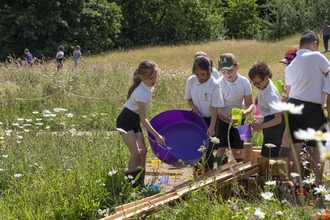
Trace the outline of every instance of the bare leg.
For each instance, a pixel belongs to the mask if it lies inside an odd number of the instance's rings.
[[[134,131],[128,131],[127,134],[121,134],[122,138],[124,142],[127,146],[130,152],[130,157],[128,165],[128,171],[134,171],[138,169],[136,168],[140,166],[140,154],[138,148],[137,142],[138,144],[136,134],[135,135]]]
[[[137,142],[140,158],[140,162],[139,165],[141,168],[145,168],[146,164],[146,160],[147,150],[146,146],[143,136],[144,135],[140,132],[135,134]]]

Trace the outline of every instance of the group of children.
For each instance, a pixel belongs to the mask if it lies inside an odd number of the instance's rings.
[[[64,56],[64,47],[65,46],[61,45],[58,47],[58,51],[56,54],[55,58],[55,62],[57,62],[57,71],[61,70],[63,68]],[[76,68],[77,67],[79,63],[79,59],[81,59],[82,55],[81,51],[80,50],[80,46],[78,45],[77,44],[73,52],[74,67]],[[30,66],[32,66],[34,61],[34,58],[30,51],[27,49],[25,49],[24,52],[27,63]]]
[[[243,109],[242,124],[248,115],[252,113],[254,106],[252,96],[252,89],[251,84],[255,86],[258,90],[258,95],[257,100],[261,113],[264,117],[263,123],[253,123],[252,128],[256,131],[263,130],[264,139],[262,149],[262,156],[269,157],[278,157],[282,142],[282,137],[284,132],[285,126],[281,112],[271,107],[268,103],[272,101],[280,102],[282,98],[271,80],[272,74],[267,64],[260,61],[254,63],[251,67],[248,74],[250,80],[238,73],[240,66],[236,58],[233,54],[229,53],[222,54],[218,61],[218,71],[213,66],[213,62],[207,57],[206,53],[200,51],[195,54],[193,63],[192,74],[186,81],[186,87],[184,96],[193,112],[202,116],[208,127],[206,132],[209,137],[217,136],[221,143],[216,144],[210,143],[204,159],[203,171],[200,166],[195,166],[194,175],[198,175],[203,172],[207,172],[213,169],[216,160],[218,167],[228,162],[228,158],[227,151],[230,146],[233,158],[238,162],[243,160],[244,141],[241,140],[238,130],[232,124],[237,122],[232,119],[231,112],[233,108],[238,108]],[[153,61],[143,61],[136,70],[133,76],[134,82],[128,93],[124,108],[117,119],[116,126],[124,130],[121,134],[123,141],[129,147],[130,155],[128,169],[125,173],[126,176],[136,177],[136,184],[140,185],[144,185],[144,172],[146,161],[147,148],[142,135],[141,122],[148,131],[155,136],[157,144],[164,144],[164,139],[150,124],[146,117],[157,75],[158,67]],[[271,150],[271,154],[269,154],[269,149],[264,145],[269,143],[275,144],[276,148]],[[214,150],[217,150],[216,159],[214,159]]]
[[[248,72],[249,79],[237,73],[240,66],[235,56],[230,53],[222,54],[218,61],[218,71],[213,67],[213,63],[204,52],[197,52],[194,57],[192,75],[187,79],[184,96],[193,112],[202,116],[208,127],[206,133],[209,137],[216,136],[221,142],[216,144],[210,143],[203,162],[203,167],[196,166],[194,171],[195,175],[212,170],[215,162],[220,166],[228,162],[228,156],[238,162],[243,160],[244,141],[241,140],[238,130],[234,125],[238,121],[233,119],[232,108],[242,109],[242,125],[245,119],[257,105],[263,118],[262,122],[253,121],[251,126],[254,131],[263,131],[263,141],[261,155],[265,157],[289,157],[292,162],[292,153],[290,157],[288,135],[283,116],[280,110],[273,107],[270,103],[287,102],[297,105],[304,104],[302,115],[289,115],[290,132],[294,146],[295,152],[300,162],[301,145],[306,140],[300,140],[292,134],[299,129],[307,130],[309,127],[319,131],[327,121],[322,106],[324,99],[324,93],[328,93],[328,104],[330,100],[330,83],[325,83],[325,79],[330,80],[327,76],[330,70],[330,63],[325,56],[318,52],[319,38],[314,32],[306,31],[301,37],[298,51],[291,48],[280,62],[286,64],[285,73],[285,95],[281,95],[272,80],[272,73],[266,62],[258,61],[252,64]],[[130,152],[130,157],[128,169],[125,173],[126,176],[138,177],[137,185],[144,185],[144,173],[147,150],[142,134],[140,121],[148,131],[155,136],[157,144],[164,144],[164,139],[150,124],[146,116],[151,99],[153,88],[156,82],[158,67],[153,61],[143,61],[133,75],[134,83],[130,89],[123,110],[118,117],[116,127],[124,130],[121,135]],[[311,150],[310,154],[313,159],[311,166],[316,179],[316,184],[320,184],[322,180],[322,172],[317,166],[319,159],[318,151],[314,149],[315,143],[310,142]],[[251,84],[257,88],[257,97],[253,103]],[[292,172],[297,172],[297,164],[293,164]],[[217,151],[215,160],[213,153],[215,149]],[[231,154],[226,153],[229,148]],[[330,112],[330,103],[327,110]]]

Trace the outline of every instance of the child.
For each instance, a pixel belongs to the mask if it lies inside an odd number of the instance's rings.
[[[74,66],[75,67],[77,67],[79,63],[79,58],[81,58],[81,54],[82,55],[80,50],[80,46],[78,44],[75,48],[75,50],[73,52]]]
[[[27,59],[27,64],[32,67],[34,59],[32,54],[30,53],[28,49],[26,49],[24,50],[26,61]]]
[[[124,108],[118,117],[116,123],[117,128],[120,128],[127,132],[121,134],[123,140],[130,152],[130,157],[128,165],[128,171],[125,171],[125,176],[132,176],[134,178],[139,175],[137,182],[133,186],[135,187],[139,185],[144,187],[144,179],[147,150],[143,136],[142,129],[139,122],[155,137],[158,144],[164,144],[164,139],[150,124],[146,116],[151,101],[152,93],[156,81],[158,68],[155,62],[151,61],[143,61],[135,71],[133,77],[133,84],[130,88],[127,95],[127,99],[124,105]]]
[[[188,78],[186,82],[186,88],[184,97],[187,101],[193,112],[202,116],[208,127],[207,134],[210,137],[215,135],[215,128],[217,119],[217,115],[218,107],[224,107],[224,102],[220,95],[220,88],[219,84],[216,80],[211,74],[212,68],[210,60],[204,56],[196,56],[193,65],[192,73],[193,75]],[[209,142],[209,146],[207,152],[205,152],[204,173],[209,171],[213,169],[214,164],[213,147],[213,143]],[[196,165],[194,174],[195,176],[203,172]]]
[[[220,56],[219,61],[219,66],[218,70],[224,75],[219,78],[221,95],[224,101],[225,106],[218,109],[219,122],[218,129],[218,134],[220,141],[218,145],[217,156],[217,165],[220,166],[228,162],[228,158],[225,154],[226,150],[228,147],[228,142],[230,140],[230,145],[232,149],[232,156],[239,162],[243,161],[243,157],[244,141],[241,140],[238,130],[232,126],[231,127],[228,135],[229,126],[232,121],[231,116],[231,112],[233,108],[238,108],[243,109],[243,105],[245,104],[245,109],[242,117],[243,119],[252,112],[253,109],[252,90],[251,86],[247,78],[242,76],[238,74],[239,64],[236,58],[233,54],[229,53],[225,53]],[[229,136],[229,140],[228,139],[227,135]]]
[[[282,142],[282,139],[285,128],[285,124],[281,112],[271,107],[268,103],[275,102],[281,102],[281,97],[273,83],[271,79],[272,74],[267,64],[263,62],[259,61],[253,64],[250,69],[248,75],[251,80],[251,82],[258,90],[258,103],[259,109],[264,118],[263,122],[261,124],[257,123],[253,123],[252,126],[253,130],[256,131],[263,130],[263,143],[261,153],[262,157],[278,157]],[[265,144],[272,144],[276,146],[275,148],[271,148]]]
[[[213,67],[213,63],[211,59],[210,61],[211,63],[211,67],[212,69],[211,74],[215,79],[219,79],[220,77],[218,71]],[[196,52],[194,56],[194,59],[196,59],[196,57],[201,56],[207,57],[207,54],[205,52],[201,51],[197,52]]]
[[[58,64],[57,66],[57,70],[58,72],[61,68],[62,70],[63,65],[64,53],[64,46],[60,45],[58,48],[58,51],[56,55],[56,59],[54,60],[56,60]]]

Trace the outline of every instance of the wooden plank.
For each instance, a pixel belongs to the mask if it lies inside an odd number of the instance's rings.
[[[155,169],[157,170],[146,169],[145,173],[149,175],[160,175],[164,174],[169,175],[182,175],[185,173],[179,170],[159,170]]]
[[[226,180],[217,184],[217,189],[227,186],[232,184],[233,182],[242,180],[243,179],[251,176],[260,172],[260,167],[255,167],[250,170],[246,171],[243,173],[241,173]]]
[[[214,183],[215,180],[217,185],[226,180],[225,184],[226,183],[230,184],[233,180],[227,180],[228,179],[233,179],[235,173],[235,179],[240,178],[244,178],[248,175],[252,175],[251,173],[255,174],[255,173],[259,172],[257,165],[253,165],[250,163],[245,164],[237,164],[231,167],[227,165],[229,170],[224,171],[219,173],[214,176],[201,180],[197,183],[195,183],[191,186],[187,186],[173,192],[169,192],[165,194],[159,194],[134,202],[124,205],[115,208],[116,214],[106,217],[101,220],[107,220],[126,219],[135,218],[141,216],[145,216],[149,215],[158,211],[157,207],[166,203],[171,203],[178,199],[183,198],[191,192],[199,189],[207,185]]]

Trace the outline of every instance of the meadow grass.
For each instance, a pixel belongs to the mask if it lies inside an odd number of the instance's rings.
[[[95,56],[85,57],[79,68],[73,69],[73,59],[66,60],[63,71],[55,72],[56,64],[47,60],[41,65],[36,65],[32,68],[18,67],[13,63],[0,64],[0,213],[1,219],[97,219],[112,213],[116,206],[154,194],[159,192],[148,188],[142,190],[133,188],[125,181],[123,172],[126,168],[129,154],[116,129],[115,120],[123,106],[128,89],[132,82],[132,75],[140,62],[150,59],[158,64],[160,71],[148,115],[149,119],[164,111],[174,109],[189,109],[184,97],[185,83],[191,72],[194,52],[205,51],[217,69],[217,61],[222,52],[230,52],[236,56],[240,65],[239,74],[246,76],[249,68],[254,61],[262,60],[268,63],[273,73],[273,80],[284,79],[284,65],[278,62],[289,48],[298,46],[298,36],[276,43],[249,41],[227,41],[204,43],[192,45],[153,47],[108,53]],[[198,192],[191,194],[187,200],[176,204],[175,208],[164,206],[159,215],[149,217],[153,219],[249,219],[265,217],[267,219],[306,219],[317,212],[314,202],[304,206],[295,206],[291,204],[290,195],[280,200],[275,197],[269,199],[243,200],[241,196],[235,196],[229,201],[223,201],[211,193],[212,189],[206,188]],[[254,145],[260,145],[262,140],[261,133],[255,133],[252,141]],[[266,191],[276,192],[275,186]],[[150,149],[147,156],[154,157]],[[257,93],[254,87],[254,98]],[[243,189],[239,194],[245,193]]]

